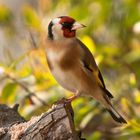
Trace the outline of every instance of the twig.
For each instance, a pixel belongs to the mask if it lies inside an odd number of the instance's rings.
[[[37,45],[37,44],[30,30],[29,29],[30,41],[31,43],[34,48],[38,48]]]
[[[1,82],[7,78],[7,76],[3,75],[5,76],[0,77],[0,82]]]
[[[15,78],[8,74],[7,73],[6,77],[13,81],[13,82],[17,84],[22,88],[28,93],[30,93],[24,97],[27,98],[34,104],[34,103],[31,97],[33,96],[38,100],[45,106],[47,106],[46,102],[44,101],[35,94],[34,92],[30,91],[30,89],[24,85],[24,84],[20,82]]]

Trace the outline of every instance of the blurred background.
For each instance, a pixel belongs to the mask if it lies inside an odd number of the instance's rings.
[[[123,126],[115,123],[107,112],[103,108],[100,104],[90,98],[85,98],[81,97],[75,100],[72,104],[75,114],[75,122],[76,128],[82,130],[82,136],[88,140],[136,140],[140,140],[140,1],[138,0],[68,0],[70,1],[62,0],[0,0],[0,103],[12,106],[16,103],[20,103],[20,113],[27,119],[34,115],[39,115],[46,110],[56,101],[64,97],[68,98],[73,94],[63,89],[53,78],[48,69],[43,48],[46,35],[48,22],[53,18],[58,16],[67,15],[71,16],[80,22],[86,25],[87,27],[78,31],[77,35],[87,46],[93,54],[100,69],[103,75],[107,88],[111,91],[114,96],[113,103],[119,112],[128,120],[128,124]]]

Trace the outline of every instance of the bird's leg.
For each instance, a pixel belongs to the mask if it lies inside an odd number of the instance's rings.
[[[77,96],[78,98],[80,94],[79,91],[76,91],[76,93],[74,95],[67,99],[67,102],[71,102],[77,98]]]
[[[55,103],[70,103],[80,95],[79,91],[76,91],[76,93],[74,95],[67,99],[63,98]]]

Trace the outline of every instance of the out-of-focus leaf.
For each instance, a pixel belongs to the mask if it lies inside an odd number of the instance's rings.
[[[117,47],[107,46],[103,46],[99,48],[98,47],[98,51],[104,55],[105,57],[109,56],[107,57],[112,56],[118,56],[120,51],[121,50]]]
[[[83,36],[82,39],[82,41],[88,48],[92,53],[96,53],[95,52],[96,47],[93,40],[88,36]]]
[[[128,135],[134,135],[140,133],[140,127],[139,122],[135,119],[131,119],[133,120],[128,121],[128,125],[124,128],[128,131],[125,131],[130,134]]]
[[[23,78],[29,76],[29,77],[32,76],[32,71],[31,67],[28,63],[24,63],[19,66],[21,67],[19,67],[14,71],[16,71],[16,75],[21,78]]]
[[[9,8],[4,5],[0,4],[0,23],[1,25],[5,25],[10,24],[13,18],[12,14]]]
[[[87,139],[90,140],[101,140],[101,133],[98,131],[97,131],[93,132],[93,134]]]
[[[126,54],[123,59],[124,59],[124,61],[128,63],[132,63],[136,61],[140,60],[140,50],[136,49],[137,50],[134,50]]]
[[[138,89],[134,91],[134,94],[135,102],[140,104],[140,91]]]
[[[132,114],[135,115],[135,112],[132,105],[130,103],[126,98],[122,98],[121,101],[123,109],[129,111],[127,112],[131,113],[132,116]]]
[[[34,9],[30,6],[26,6],[28,5],[24,6],[22,11],[24,20],[26,25],[28,26],[36,29],[39,30],[41,29],[41,22],[39,17]]]
[[[93,112],[88,113],[83,119],[80,124],[80,128],[82,129],[85,128],[85,127],[93,117],[94,114],[95,116],[95,112],[91,111]],[[87,108],[87,107],[86,106],[86,108]],[[87,114],[87,111],[86,112]]]
[[[32,72],[34,75],[36,79],[37,84],[36,86],[36,90],[48,89],[49,88],[55,85],[56,85],[57,82],[56,81],[53,77],[51,73],[49,71],[48,66],[46,61],[46,57],[44,51],[40,49],[34,49],[36,50],[31,50],[29,54],[28,55],[29,60]]]
[[[76,6],[71,9],[70,14],[72,17],[76,17],[74,18],[80,20],[84,18],[88,15],[88,11],[89,12],[87,7],[84,6],[86,5],[82,5],[80,6]],[[82,11],[80,12],[75,12],[78,10]],[[80,10],[83,9],[85,10]]]
[[[2,92],[2,97],[1,95],[2,100],[6,102],[10,96],[15,96],[14,92],[15,93],[16,92],[17,84],[13,83],[8,83],[3,87]]]
[[[130,84],[133,86],[137,85],[136,84],[136,77],[134,73],[131,73],[129,77],[130,79]]]
[[[10,64],[9,69],[15,69],[15,68],[17,65],[18,64],[25,58],[27,54],[24,54],[22,55],[16,59]]]

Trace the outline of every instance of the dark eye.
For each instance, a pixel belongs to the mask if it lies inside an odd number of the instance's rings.
[[[71,30],[72,24],[67,22],[62,22],[64,23],[61,23],[63,27],[68,28],[70,28]]]
[[[65,23],[64,21],[63,23],[60,24],[64,26],[65,24]]]

